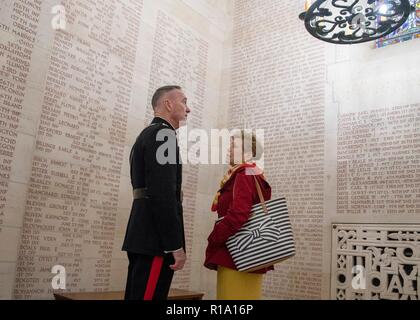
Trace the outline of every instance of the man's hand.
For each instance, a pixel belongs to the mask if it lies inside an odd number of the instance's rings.
[[[170,268],[175,271],[179,271],[180,270],[184,267],[186,259],[186,255],[184,249],[180,249],[172,253],[176,263],[172,264],[174,265],[170,265]]]

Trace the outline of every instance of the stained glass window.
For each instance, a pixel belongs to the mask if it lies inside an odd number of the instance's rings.
[[[407,21],[398,29],[392,33],[384,37],[377,40],[376,43],[376,47],[380,48],[386,46],[393,44],[398,43],[417,38],[420,38],[420,0],[410,0],[411,4],[417,9],[409,17]]]

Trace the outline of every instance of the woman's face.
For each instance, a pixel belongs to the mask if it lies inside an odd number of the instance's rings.
[[[230,163],[232,166],[238,164],[243,163],[242,144],[242,139],[238,137],[231,137],[230,142],[230,146],[229,153]]]

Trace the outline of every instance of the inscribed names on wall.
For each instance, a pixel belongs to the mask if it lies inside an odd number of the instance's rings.
[[[21,223],[21,209],[19,201],[23,196],[25,187],[22,183],[21,172],[14,171],[14,165],[23,163],[25,155],[21,154],[19,148],[19,136],[22,123],[24,106],[27,95],[31,67],[34,63],[33,56],[37,33],[39,28],[39,21],[42,8],[40,0],[32,1],[2,1],[0,7],[0,299],[6,299],[11,297],[14,282],[15,264],[17,257],[16,247],[19,240],[19,227]]]
[[[6,206],[12,162],[15,156],[15,148],[18,135],[17,131],[21,115],[26,88],[26,83],[29,73],[36,32],[38,28],[38,24],[41,7],[38,0],[31,3],[24,1],[15,1],[14,3],[2,4],[0,11],[1,20],[0,25],[0,139],[0,233],[3,230],[2,225],[7,223],[9,217],[6,216],[4,210]],[[24,12],[27,20],[24,24],[20,15]]]
[[[322,43],[313,41],[304,33],[299,31],[302,26],[296,17],[300,4],[296,2],[236,0],[235,4],[234,19],[232,66],[230,102],[230,124],[232,128],[243,128],[264,129],[264,166],[266,176],[273,189],[273,197],[286,196],[296,239],[296,256],[289,261],[276,266],[277,271],[267,274],[264,289],[264,296],[276,298],[297,298],[316,299],[321,297],[322,267],[322,228],[324,204],[324,155],[325,133],[324,100],[325,63]]]
[[[338,123],[338,144],[337,187],[338,191],[337,206],[337,213],[342,214],[398,215],[403,214],[418,214],[420,210],[420,173],[419,169],[420,159],[420,104],[414,104],[366,111],[341,114]]]
[[[121,170],[123,161],[128,109],[131,98],[142,1],[119,1],[85,2],[61,1],[67,13],[67,29],[55,32],[47,73],[41,115],[37,135],[22,231],[14,294],[15,299],[40,298],[52,298],[51,267],[58,264],[66,268],[66,289],[81,291],[107,291],[109,284]]]

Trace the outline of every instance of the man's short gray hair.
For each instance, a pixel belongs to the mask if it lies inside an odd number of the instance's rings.
[[[161,97],[165,94],[173,90],[182,90],[182,88],[180,86],[176,85],[170,85],[168,86],[164,86],[157,89],[154,94],[151,101],[153,109],[155,109],[156,108]]]

